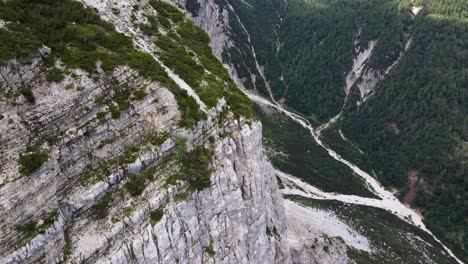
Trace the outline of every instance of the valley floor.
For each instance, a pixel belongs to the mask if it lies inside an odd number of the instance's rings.
[[[268,100],[258,95],[246,92],[249,98],[254,102],[264,108],[270,108],[268,111],[273,114],[286,116],[310,132],[310,136],[312,140],[326,151],[328,155],[338,162],[345,165],[352,170],[353,174],[363,180],[363,185],[377,197],[375,198],[351,194],[343,194],[336,192],[325,192],[298,178],[280,171],[276,169],[276,174],[281,183],[282,191],[285,196],[303,197],[300,199],[311,199],[315,201],[334,201],[350,205],[362,206],[374,208],[382,209],[395,216],[406,223],[422,231],[428,235],[424,240],[427,244],[430,239],[434,248],[438,247],[442,256],[447,254],[459,263],[463,263],[450,250],[425,227],[422,216],[408,206],[400,202],[391,192],[387,190],[373,177],[351,162],[345,159],[323,142],[318,131],[314,129],[310,123],[302,117],[285,109],[279,104]],[[431,262],[429,257],[429,263]]]

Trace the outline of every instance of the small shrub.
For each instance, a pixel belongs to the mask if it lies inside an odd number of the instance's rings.
[[[211,245],[210,245],[206,247],[205,246],[204,250],[206,253],[212,257],[215,255],[215,251],[213,249]]]
[[[107,112],[98,112],[96,115],[96,116],[98,119],[102,119],[105,118],[106,114],[107,116]]]
[[[41,234],[44,234],[47,228],[54,223],[56,218],[58,214],[58,210],[56,209],[46,214],[42,217],[42,224],[37,228],[37,232]]]
[[[26,176],[29,176],[42,166],[43,163],[47,161],[48,157],[47,153],[44,152],[38,149],[34,151],[33,152],[21,155],[19,160],[20,166],[20,170],[19,168],[20,173]]]
[[[66,263],[66,261],[72,253],[72,242],[69,233],[68,229],[65,229],[64,234],[64,240],[65,244],[63,250],[63,259],[62,263]]]
[[[118,159],[118,163],[122,165],[127,164],[129,164],[135,162],[138,157],[139,148],[136,146],[130,146],[130,147],[126,149],[126,150]]]
[[[154,225],[159,222],[162,218],[164,214],[164,212],[162,208],[158,208],[150,213],[150,221],[152,225]]]
[[[111,202],[113,198],[112,193],[108,193],[103,197],[96,203],[91,207],[91,213],[95,218],[100,219],[107,217],[108,213],[109,205]]]
[[[59,82],[63,80],[64,78],[63,74],[61,70],[55,67],[49,70],[48,71],[46,76],[47,80],[47,81],[52,82]]]
[[[22,232],[25,236],[30,237],[34,236],[34,235],[36,232],[36,228],[37,222],[33,221],[29,221],[31,222],[26,223],[23,225],[18,225],[14,228],[18,231]]]
[[[139,101],[145,98],[147,94],[146,93],[144,89],[142,88],[140,89],[138,89],[133,92],[133,99]]]
[[[148,136],[147,137],[147,141],[153,145],[154,146],[159,146],[167,140],[169,136],[167,133],[156,132],[156,133],[151,134]]]
[[[210,186],[211,182],[211,170],[208,169],[208,165],[212,156],[214,153],[213,149],[208,149],[200,146],[182,156],[181,159],[182,167],[181,172],[184,176],[189,184],[192,190],[201,190]]]
[[[119,107],[116,105],[112,105],[110,106],[109,107],[109,112],[111,113],[111,117],[114,119],[116,119],[120,118],[121,114]]]
[[[270,228],[268,225],[266,228],[266,232],[267,236],[271,236],[269,237],[273,236],[277,238],[281,237],[280,236],[276,228],[276,226],[273,226],[273,228]]]
[[[94,102],[99,105],[100,105],[104,104],[107,98],[105,95],[101,95],[97,97],[96,98]]]
[[[141,194],[144,190],[146,186],[146,178],[144,174],[128,174],[127,176],[128,180],[125,184],[125,187],[128,192],[133,196],[137,196]]]
[[[31,103],[35,103],[35,98],[30,87],[22,87],[19,91],[20,94],[24,96],[27,102]]]
[[[175,139],[175,147],[176,153],[179,158],[183,157],[186,154],[187,150],[187,138],[181,137]]]

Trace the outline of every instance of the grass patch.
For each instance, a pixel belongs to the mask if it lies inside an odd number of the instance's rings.
[[[126,175],[127,182],[124,184],[126,190],[130,195],[135,196],[141,195],[145,189],[148,183],[149,182],[154,180],[154,176],[156,173],[159,167],[154,165],[152,166],[146,167],[143,171],[139,173],[129,174]]]
[[[166,132],[157,132],[150,134],[147,136],[145,141],[150,143],[151,144],[156,147],[161,145],[163,143],[169,138],[169,134]]]

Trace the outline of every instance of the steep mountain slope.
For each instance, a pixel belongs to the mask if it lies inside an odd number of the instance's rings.
[[[434,0],[420,1],[400,1],[386,0],[364,1],[355,0],[335,1],[267,1],[255,0],[237,1],[200,1],[198,5],[185,5],[191,12],[192,19],[212,36],[211,47],[224,48],[224,52],[218,51],[217,56],[227,64],[239,85],[296,110],[318,127],[317,132],[326,144],[332,146],[340,154],[367,170],[388,187],[394,189],[401,200],[420,209],[430,229],[461,256],[466,256],[464,228],[466,211],[466,118],[467,114],[466,89],[466,17],[463,7],[468,4],[465,0],[451,1]],[[284,158],[287,150],[295,147],[288,137],[283,137],[282,142],[273,144],[270,154],[275,165],[292,173],[291,156]],[[208,10],[217,23],[208,22],[202,19]],[[310,176],[297,175],[306,179]],[[270,137],[272,141],[281,139]]]
[[[400,195],[407,202],[422,208],[428,224],[438,236],[442,238],[454,248],[457,248],[460,255],[468,255],[466,246],[467,234],[465,230],[467,212],[466,197],[467,181],[467,131],[468,117],[467,68],[468,18],[463,8],[468,5],[468,1],[426,1],[422,10],[415,19],[412,33],[412,44],[395,69],[378,86],[375,95],[359,108],[349,112],[343,123],[343,132],[360,145],[367,154],[382,182],[399,189]]]
[[[250,104],[233,83],[220,63],[213,57],[207,44],[206,34],[187,20],[179,9],[161,1],[128,1],[116,3],[104,1],[83,1],[89,8],[76,1],[16,1],[0,2],[0,33],[3,40],[0,44],[1,126],[0,223],[0,263],[109,263],[135,262],[194,263],[288,263],[290,259],[282,201],[271,166],[264,154],[261,142],[261,124],[253,118]],[[174,41],[179,43],[177,53],[182,62],[170,58]],[[184,75],[183,68],[189,65],[194,69],[191,76]]]
[[[457,263],[451,252],[426,230],[419,215],[401,203],[369,175],[371,171],[386,184],[398,185],[392,176],[408,164],[392,159],[399,166],[385,167],[384,155],[374,155],[376,142],[388,148],[388,142],[379,137],[379,126],[396,133],[406,132],[395,119],[406,107],[394,107],[390,124],[385,123],[388,104],[401,93],[406,104],[408,99],[396,84],[404,66],[413,65],[411,52],[417,47],[441,48],[437,33],[429,43],[422,33],[430,24],[418,20],[423,15],[443,23],[433,31],[450,30],[455,44],[443,52],[447,56],[446,67],[436,71],[454,70],[442,80],[456,80],[454,91],[465,83],[455,78],[462,69],[466,53],[461,40],[466,20],[460,8],[444,8],[443,1],[424,2],[422,10],[409,1],[383,0],[364,1],[188,0],[183,1],[133,0],[120,1],[102,0],[10,0],[0,2],[0,147],[0,263],[379,263],[390,260],[400,263]],[[434,193],[429,184],[439,184],[421,179],[420,169],[411,167],[408,188],[403,200],[421,202],[421,194],[413,195],[420,188],[432,197],[425,206],[429,215],[439,205],[445,206],[440,212],[453,209],[448,220],[436,213],[429,223],[432,228],[440,226],[436,234],[460,253],[460,214],[464,209],[460,194],[451,197],[445,188]],[[440,118],[457,113],[459,122],[464,123],[464,100],[450,112],[443,112]],[[254,114],[255,110],[265,126],[266,154],[262,144],[262,126]],[[453,33],[450,28],[454,14],[460,22]],[[321,124],[331,117],[336,117],[316,130],[308,123]],[[453,66],[450,51],[462,56]],[[398,141],[394,153],[400,152],[406,139]],[[301,115],[285,109],[284,105],[300,111]],[[439,54],[428,64],[438,64]],[[455,1],[450,6],[457,7],[464,1]],[[254,110],[248,98],[257,103]],[[245,95],[238,87],[249,90]],[[449,188],[461,189],[452,183]]]

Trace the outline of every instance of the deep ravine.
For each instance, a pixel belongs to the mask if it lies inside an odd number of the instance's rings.
[[[337,161],[342,163],[350,168],[353,172],[364,180],[367,188],[381,198],[379,199],[368,198],[352,195],[345,195],[334,193],[329,193],[323,192],[316,188],[304,182],[299,179],[276,170],[276,175],[287,180],[292,181],[307,192],[296,190],[287,189],[282,192],[285,194],[295,194],[314,199],[329,200],[334,200],[354,204],[362,205],[384,209],[395,215],[404,221],[413,225],[423,230],[429,234],[439,243],[440,243],[450,256],[454,258],[459,263],[464,263],[455,256],[451,250],[447,247],[427,229],[423,222],[423,218],[416,211],[401,203],[391,192],[387,190],[373,177],[349,161],[344,159],[332,149],[325,145],[320,138],[319,135],[309,122],[300,116],[287,110],[275,101],[271,102],[262,97],[246,91],[247,96],[254,102],[260,104],[264,104],[274,108],[282,112],[305,128],[310,132],[311,136],[315,142],[326,150],[331,157]]]

